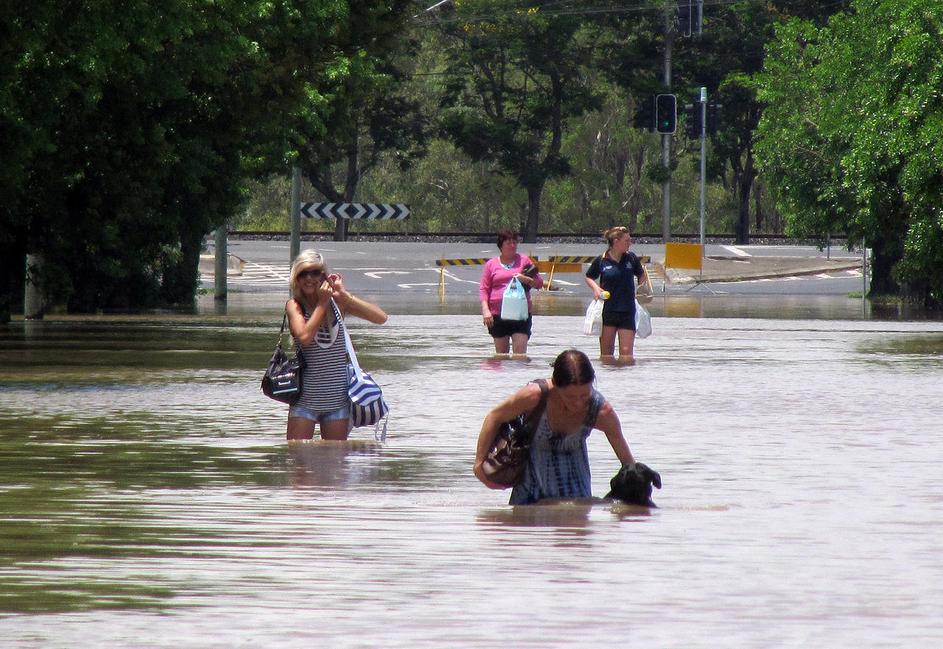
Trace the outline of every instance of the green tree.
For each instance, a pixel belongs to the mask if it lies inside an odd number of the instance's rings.
[[[408,80],[409,62],[415,44],[408,36],[406,23],[416,7],[408,0],[400,0],[390,3],[363,3],[356,5],[358,12],[350,21],[353,28],[341,50],[346,55],[335,61],[321,77],[310,82],[310,90],[322,99],[319,113],[300,113],[291,124],[295,132],[294,145],[298,152],[296,162],[311,185],[330,202],[353,202],[361,180],[386,157],[392,158],[399,169],[405,170],[424,154],[430,133],[427,119],[420,110],[418,102],[406,96],[404,88]],[[348,220],[339,218],[335,225],[335,240],[344,241],[347,235]]]
[[[943,78],[943,3],[938,0],[857,0],[850,14],[836,16],[823,28],[796,19],[783,26],[769,48],[766,66],[757,79],[759,98],[768,104],[758,129],[758,151],[763,171],[786,217],[791,233],[808,235],[845,230],[851,240],[873,248],[872,294],[902,294],[926,304],[940,304],[943,299],[943,155],[943,100],[939,92]]]
[[[600,106],[600,97],[586,82],[585,67],[590,60],[594,41],[592,30],[586,29],[579,16],[544,13],[539,7],[525,7],[502,0],[469,0],[455,3],[454,11],[440,20],[445,46],[444,86],[442,96],[442,132],[473,160],[490,162],[497,170],[514,178],[527,193],[528,210],[524,234],[524,241],[536,241],[540,215],[541,195],[547,180],[566,175],[570,170],[569,162],[561,151],[567,120]]]
[[[691,101],[700,87],[707,87],[709,101],[720,103],[718,132],[712,138],[712,154],[724,162],[729,170],[737,207],[735,230],[737,243],[744,244],[749,241],[751,230],[751,202],[756,202],[753,193],[758,171],[754,157],[754,134],[764,106],[757,98],[750,76],[762,70],[765,44],[773,37],[775,26],[793,15],[822,23],[831,15],[846,8],[850,0],[824,4],[813,0],[776,0],[766,3],[745,1],[716,6],[705,4],[702,35],[676,39],[676,87],[681,88],[686,101]]]
[[[323,126],[323,102],[316,89],[326,70],[342,77],[348,52],[357,52],[355,40],[371,41],[360,20],[367,10],[386,15],[381,2],[348,3],[341,0],[224,1],[209,3],[174,0],[158,3],[97,3],[41,0],[5,6],[0,11],[0,35],[11,35],[0,44],[2,72],[0,131],[13,145],[0,151],[0,192],[5,199],[0,230],[11,245],[2,300],[9,305],[14,291],[22,291],[22,258],[27,251],[42,254],[46,260],[43,284],[50,298],[78,311],[191,301],[196,286],[199,253],[205,233],[224,223],[240,204],[247,179],[287,166],[292,118],[308,112],[307,123]]]

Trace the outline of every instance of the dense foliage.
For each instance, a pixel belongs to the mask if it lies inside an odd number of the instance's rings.
[[[824,28],[796,19],[783,26],[771,44],[764,74],[758,77],[759,97],[767,103],[758,131],[762,170],[788,219],[790,231],[797,234],[843,231],[874,250],[873,293],[904,294],[930,305],[943,302],[943,98],[943,3],[939,0],[856,0],[852,12],[835,16]]]
[[[218,226],[250,218],[276,229],[287,228],[289,167],[303,169],[305,200],[407,202],[413,211],[409,222],[366,226],[405,231],[521,229],[530,240],[540,232],[587,232],[621,222],[652,233],[660,222],[662,165],[659,136],[630,128],[631,114],[641,97],[671,90],[683,108],[702,85],[721,105],[719,130],[708,145],[707,232],[736,232],[738,240],[783,227],[805,236],[845,233],[875,250],[873,290],[937,302],[943,297],[943,223],[941,219],[941,0],[782,0],[705,3],[704,34],[687,38],[677,32],[672,0],[601,0],[588,4],[535,0],[452,0],[442,3],[407,0],[167,0],[158,4],[37,0],[0,6],[0,244],[0,320],[21,298],[26,253],[42,256],[41,280],[49,302],[79,311],[190,302],[196,290],[198,257],[206,235]],[[672,232],[697,232],[699,144],[678,131],[671,142]],[[663,57],[672,51],[673,82],[663,84]],[[306,223],[345,236],[345,224]]]
[[[362,19],[341,0],[217,1],[168,0],[158,3],[40,1],[5,5],[0,12],[0,67],[2,74],[0,133],[10,145],[2,150],[0,230],[6,250],[3,293],[6,303],[21,284],[24,253],[37,253],[45,259],[40,280],[49,300],[79,311],[192,300],[196,286],[198,257],[204,235],[230,218],[244,199],[241,191],[247,177],[284,168],[289,152],[289,120],[303,111],[316,115],[306,122],[316,131],[319,104],[330,102],[320,90],[324,76],[337,80],[347,75],[345,61],[357,56],[358,45],[350,43],[351,23]]]

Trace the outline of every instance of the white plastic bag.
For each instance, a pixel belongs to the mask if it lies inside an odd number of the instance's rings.
[[[529,312],[526,293],[521,283],[514,277],[505,289],[502,300],[500,316],[502,320],[509,320],[520,321],[527,320]]]
[[[651,317],[648,311],[636,300],[636,336],[642,338],[646,338],[651,335],[652,331]]]
[[[593,299],[590,303],[586,311],[583,327],[583,335],[596,336],[600,335],[602,326],[602,315],[604,303],[603,299]]]

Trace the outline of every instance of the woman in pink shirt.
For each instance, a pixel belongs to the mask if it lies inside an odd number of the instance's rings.
[[[507,354],[513,350],[514,354],[526,354],[528,340],[531,334],[532,324],[532,306],[529,292],[531,288],[541,289],[543,281],[530,257],[517,253],[518,239],[517,234],[509,230],[502,230],[497,233],[497,246],[500,252],[499,256],[491,259],[485,264],[482,274],[479,291],[484,325],[494,340],[496,354]],[[517,279],[527,290],[528,315],[526,320],[504,320],[500,317],[502,299],[506,288],[513,279]]]

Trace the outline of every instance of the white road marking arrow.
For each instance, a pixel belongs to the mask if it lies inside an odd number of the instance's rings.
[[[412,274],[408,271],[392,271],[379,271],[367,272],[363,274],[374,279],[381,279],[380,275],[390,275],[397,274],[395,275]]]

